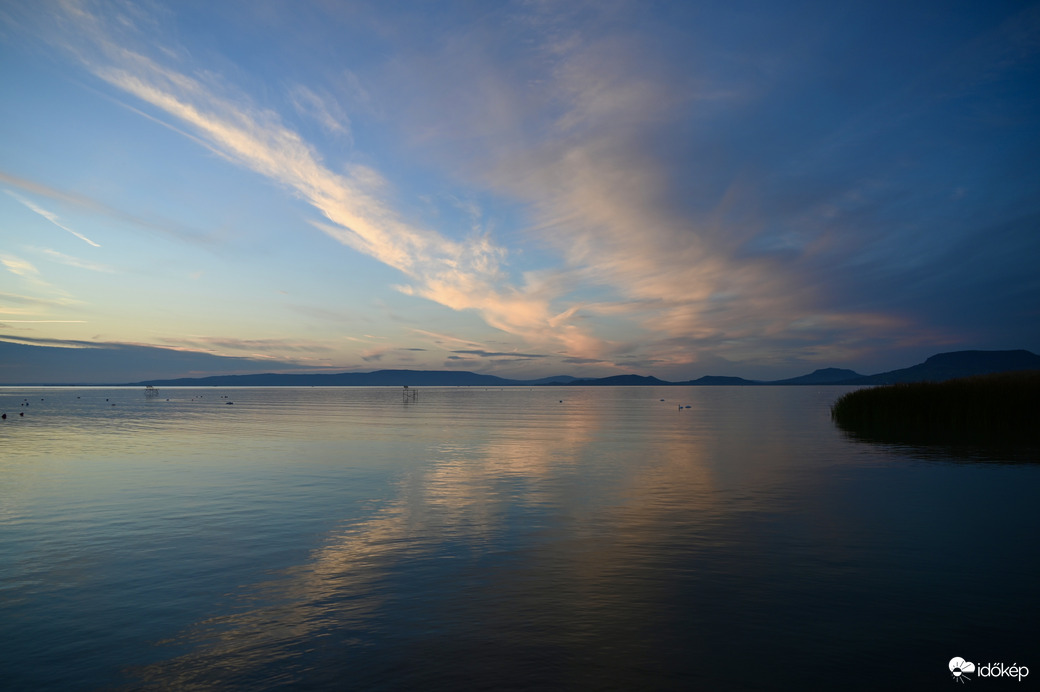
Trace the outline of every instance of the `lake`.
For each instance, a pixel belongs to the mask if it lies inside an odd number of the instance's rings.
[[[173,388],[147,398],[141,388],[8,388],[0,393],[0,548],[0,681],[11,690],[238,689],[476,690],[481,689],[869,689],[950,685],[950,658],[1028,666],[1040,677],[1036,624],[1040,609],[1040,464],[856,442],[833,427],[828,408],[846,387],[645,387],[424,388],[407,397],[398,388]]]

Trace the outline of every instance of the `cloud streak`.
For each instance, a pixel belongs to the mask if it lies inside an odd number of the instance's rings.
[[[81,259],[47,248],[39,248],[35,250],[52,261],[68,266],[72,267],[100,273],[115,273],[115,269],[106,265]]]
[[[352,140],[350,120],[343,109],[331,95],[327,94],[320,95],[303,84],[294,86],[290,91],[290,97],[292,104],[299,114],[314,120],[325,130]]]
[[[63,307],[75,304],[73,300],[65,298],[45,298],[0,292],[0,314],[31,314],[54,307]]]
[[[476,311],[492,326],[540,345],[552,345],[580,355],[601,350],[601,342],[580,326],[569,322],[572,312],[554,310],[546,296],[531,293],[528,287],[509,286],[500,268],[506,252],[484,234],[457,242],[429,229],[406,222],[386,201],[392,193],[389,184],[372,168],[353,163],[341,174],[326,167],[317,152],[296,132],[288,128],[274,112],[257,108],[248,98],[211,76],[205,81],[172,68],[116,42],[116,30],[106,17],[73,3],[64,6],[64,20],[71,21],[78,34],[61,39],[94,75],[175,119],[216,154],[288,188],[321,213],[325,220],[311,220],[313,226],[336,240],[405,274],[411,282],[400,287],[404,293],[422,297],[453,309]],[[296,102],[330,126],[340,121],[324,99],[305,87],[294,88]]]
[[[783,89],[801,89],[803,98],[824,99],[828,65],[800,62],[768,64],[769,74],[719,60],[670,64],[658,49],[658,32],[633,33],[627,28],[646,18],[637,8],[619,2],[578,24],[557,6],[540,5],[509,28],[531,51],[501,59],[505,31],[489,22],[478,23],[437,51],[401,60],[416,67],[390,89],[400,92],[403,83],[421,85],[409,103],[417,117],[402,129],[423,133],[413,143],[472,183],[527,203],[537,223],[531,228],[565,263],[550,275],[566,276],[588,299],[570,304],[568,317],[609,318],[638,338],[600,340],[597,349],[577,349],[570,355],[671,364],[688,364],[706,358],[758,361],[848,359],[879,350],[948,343],[964,337],[963,314],[956,328],[937,322],[938,310],[915,289],[921,273],[947,272],[943,248],[952,230],[985,238],[985,232],[958,219],[929,219],[944,206],[911,168],[935,156],[918,150],[925,135],[938,142],[934,128],[957,118],[956,90],[974,93],[951,70],[921,70],[923,82],[869,87],[870,108],[852,109],[841,103],[813,107]],[[1018,36],[1014,48],[988,60],[989,80],[1035,58],[1036,46]],[[747,48],[747,64],[784,54],[784,26],[778,26],[764,45]],[[1037,36],[1034,10],[1015,17],[1021,35]],[[980,43],[999,46],[1013,21],[999,25]],[[864,65],[850,66],[849,79],[860,85],[872,79]],[[994,264],[1022,265],[1004,246]],[[541,296],[550,305],[566,295],[557,288]],[[963,291],[964,281],[947,283],[947,290]],[[823,46],[845,57],[847,47]],[[477,105],[461,112],[454,103]],[[528,78],[518,89],[516,73]],[[695,30],[684,40],[697,44]]]
[[[535,354],[515,352],[492,352],[476,349],[469,349],[465,350],[456,350],[452,353],[459,354],[477,356],[483,358],[499,358],[503,357],[515,359],[535,359],[548,357],[544,354]]]
[[[0,255],[0,263],[10,272],[21,277],[36,280],[39,276],[39,271],[35,266],[26,260],[13,255],[6,255]]]
[[[161,223],[128,213],[85,196],[59,190],[35,181],[26,179],[0,170],[0,183],[10,185],[32,194],[42,196],[65,205],[103,216],[116,221],[159,232],[186,242],[197,244],[206,244],[212,241],[203,234],[189,229],[177,228],[174,224]],[[13,198],[20,199],[19,195],[7,191]]]
[[[94,247],[100,247],[100,245],[78,232],[63,224],[57,215],[39,206],[22,196],[10,190],[5,190],[6,193],[18,201],[33,212],[41,216],[56,226]]]
[[[854,4],[844,13],[820,9],[807,25],[796,11],[768,11],[768,21],[720,7],[691,9],[680,2],[647,9],[643,3],[505,3],[484,14],[461,12],[456,4],[314,9],[293,38],[262,34],[288,6],[275,2],[249,31],[286,49],[278,68],[244,51],[215,56],[185,34],[163,41],[164,13],[184,14],[204,26],[220,14],[140,3],[65,0],[44,5],[35,28],[102,84],[97,91],[308,205],[295,257],[325,236],[400,273],[381,287],[479,317],[486,325],[518,338],[481,342],[418,330],[456,362],[463,357],[498,365],[507,359],[619,368],[652,367],[662,376],[687,377],[695,364],[845,362],[882,349],[922,349],[985,333],[1000,302],[1024,316],[1037,288],[1028,257],[1036,255],[1037,175],[1026,152],[1035,150],[1036,101],[1015,91],[1036,68],[1040,10],[977,10],[984,22],[955,17],[938,29],[923,15]],[[354,354],[366,363],[417,358],[394,335]],[[112,210],[0,172],[0,179],[24,192],[113,214]],[[347,315],[331,303],[299,310],[355,328],[361,306]],[[891,51],[881,53],[856,27],[880,21],[892,37]],[[334,36],[338,48],[302,59],[295,39]],[[10,192],[21,204],[72,234],[68,222],[26,197]],[[408,312],[407,323],[431,325],[412,311],[424,301],[395,298],[394,316]],[[261,353],[277,352],[276,343],[242,341],[214,347]],[[67,255],[47,254],[52,261],[101,271]],[[440,312],[453,332],[469,319]],[[364,50],[343,49],[352,36],[365,37]],[[28,280],[31,271],[16,263],[6,268]],[[970,248],[974,267],[954,255]]]

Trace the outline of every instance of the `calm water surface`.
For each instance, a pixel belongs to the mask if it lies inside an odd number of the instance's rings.
[[[715,690],[931,688],[950,685],[949,658],[1030,666],[1040,681],[1040,648],[1036,647],[1040,573],[1040,465],[876,446],[848,440],[831,425],[828,408],[845,389],[831,387],[565,388],[430,388],[407,400],[397,388],[165,389],[154,399],[138,388],[0,388],[0,550],[0,679],[5,690],[173,689],[694,689]]]

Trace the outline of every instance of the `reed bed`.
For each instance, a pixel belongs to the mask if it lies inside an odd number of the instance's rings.
[[[958,444],[1012,446],[1021,445],[1040,445],[1040,370],[999,373],[945,381],[895,384],[857,390],[844,394],[832,405],[831,414],[837,425],[853,436],[873,441],[916,444]]]

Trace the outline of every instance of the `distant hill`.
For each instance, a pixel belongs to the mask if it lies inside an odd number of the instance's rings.
[[[602,378],[588,379],[578,379],[569,383],[570,385],[587,386],[661,386],[673,385],[673,383],[661,380],[652,376],[642,376],[631,374],[627,375],[619,375]]]
[[[569,376],[559,376],[534,380],[515,380],[463,371],[381,370],[367,373],[309,374],[279,374],[273,373],[242,375],[232,375],[142,381],[133,385],[172,386],[473,386],[503,386],[536,385],[554,383],[566,384],[575,379]]]
[[[567,384],[579,379],[575,377],[567,375],[558,375],[556,376],[546,377],[533,380],[511,380],[517,382],[518,382],[522,385],[533,385],[556,384]]]
[[[777,381],[757,381],[736,377],[710,375],[684,382],[668,382],[655,377],[629,374],[600,378],[576,378],[564,375],[530,380],[516,380],[464,371],[381,370],[368,373],[306,374],[276,374],[234,375],[133,382],[135,386],[469,386],[497,387],[547,385],[594,386],[740,386],[869,385],[926,381],[939,381],[976,375],[1019,370],[1040,370],[1040,356],[1025,350],[1002,351],[962,351],[938,354],[915,366],[867,376],[861,375],[852,370],[835,368],[819,369],[807,375]]]
[[[740,386],[759,385],[763,382],[748,380],[743,378],[731,376],[704,376],[695,380],[677,383],[676,384],[688,386]]]
[[[988,351],[973,350],[943,353],[929,357],[925,362],[911,367],[859,378],[846,382],[850,384],[885,384],[930,381],[942,381],[956,378],[1010,371],[1031,370],[1040,370],[1040,356],[1026,350]]]
[[[796,385],[829,384],[841,383],[864,377],[851,369],[829,368],[815,370],[813,373],[788,379],[768,382],[769,384],[776,385]]]

